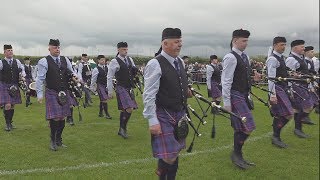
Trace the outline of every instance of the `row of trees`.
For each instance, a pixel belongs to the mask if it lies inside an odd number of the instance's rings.
[[[132,58],[134,59],[135,63],[135,64],[139,65],[146,64],[149,60],[153,58],[154,57],[144,56],[133,56]],[[206,58],[195,56],[196,57],[191,57],[189,58],[189,62],[194,63],[196,62],[201,63],[208,63],[208,58]],[[252,59],[259,62],[265,62],[266,58],[266,56],[258,55],[259,56],[254,56],[250,58]],[[43,57],[33,56],[28,56],[31,60],[31,64],[35,65],[36,63],[37,65],[38,60],[42,58]],[[16,55],[15,54],[15,58],[19,59],[19,60],[23,61],[26,56]],[[73,62],[75,62],[82,57],[78,56],[75,56],[70,58],[74,59],[73,60]],[[89,55],[89,59],[96,59],[96,57],[90,56]],[[107,56],[110,60],[114,58],[113,56]],[[319,53],[320,52],[316,53],[316,57],[319,58]],[[3,57],[3,54],[0,54],[0,59],[4,58]],[[219,60],[221,60],[220,58]]]

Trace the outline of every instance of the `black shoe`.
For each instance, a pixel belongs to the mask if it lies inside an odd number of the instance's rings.
[[[59,150],[57,148],[57,147],[56,143],[52,141],[50,143],[50,150],[55,151]]]
[[[56,143],[57,147],[67,148],[67,146],[60,141],[61,142],[58,142]]]
[[[70,119],[69,123],[72,127],[73,126],[75,125],[73,119]]]
[[[4,130],[7,131],[11,131],[11,129],[10,124],[6,124],[6,126]]]
[[[9,125],[11,130],[16,129],[16,128],[11,122]]]
[[[241,156],[242,155],[238,155],[233,151],[231,155],[231,159],[233,164],[234,164],[239,168],[244,170],[249,168],[249,165],[245,163]]]
[[[306,134],[301,130],[295,129],[294,132],[294,134],[300,138],[307,138],[310,136]]]
[[[276,137],[273,136],[272,139],[272,144],[280,148],[286,148],[289,146],[283,142],[282,142],[280,138]]]
[[[126,138],[127,140],[128,136],[125,129],[121,128],[119,128],[118,135],[122,136],[125,140]]]
[[[112,119],[113,118],[109,115],[105,115],[107,116],[104,118],[108,119]]]
[[[242,159],[244,160],[243,161],[246,165],[251,166],[256,166],[255,163],[251,162],[247,160]]]
[[[302,118],[302,123],[305,124],[311,125],[315,125],[315,124],[308,116],[306,117],[303,119]]]
[[[73,126],[74,125],[75,125],[72,117],[67,117],[66,122],[70,124],[69,125]]]
[[[103,113],[99,113],[98,117],[99,115],[99,117],[103,117]]]

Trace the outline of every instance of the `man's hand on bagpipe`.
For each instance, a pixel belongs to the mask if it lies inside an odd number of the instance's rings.
[[[72,94],[73,94],[75,98],[82,98],[82,85],[78,79],[74,74],[70,74],[69,77],[68,81],[69,85],[69,88]]]

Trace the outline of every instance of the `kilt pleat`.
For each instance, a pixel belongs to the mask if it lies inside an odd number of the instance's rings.
[[[275,87],[277,100],[277,104],[273,104],[271,107],[272,114],[276,116],[289,116],[293,115],[293,108],[292,106],[289,98],[284,87],[283,87],[276,85]]]
[[[56,90],[49,89],[47,88],[45,92],[46,104],[46,119],[56,119],[63,120],[66,116],[70,116],[71,115],[70,106],[71,105],[70,102],[71,97],[70,96],[70,91],[66,91],[67,97],[67,102],[65,105],[61,106],[58,102],[58,92],[54,91]]]
[[[101,102],[102,101],[106,101],[108,98],[107,87],[106,89],[107,85],[102,85],[104,84],[97,83],[97,92],[99,96]]]
[[[174,126],[177,124],[181,117],[185,116],[185,111],[174,112],[170,111],[164,112],[166,111],[162,108],[157,108],[156,112],[158,120],[159,120],[161,128],[162,134],[155,136],[157,135],[151,135],[151,143],[152,147],[153,155],[156,158],[164,159],[165,158],[173,158],[177,157],[180,151],[185,148],[185,139],[180,141],[176,140],[175,136],[174,135]],[[166,113],[169,112],[170,116]]]
[[[125,88],[119,85],[117,85],[116,88],[116,93],[118,105],[118,109],[120,110],[124,110],[130,108],[137,109],[138,107],[136,102],[134,98],[134,92],[132,95],[133,97],[131,97],[129,91],[131,90],[126,88]]]
[[[235,131],[250,132],[254,130],[256,128],[254,120],[250,109],[249,109],[245,99],[245,95],[237,91],[233,90],[231,90],[231,106],[232,112],[242,117],[246,117],[246,122],[241,122],[241,120],[233,116],[231,116],[231,125],[234,129]]]
[[[15,97],[11,97],[8,90],[11,85],[16,85],[18,88],[20,90],[18,86],[18,84],[9,84],[1,82],[0,83],[0,105],[10,104],[14,105],[15,104],[20,104],[22,103],[20,91],[17,92],[17,95]]]

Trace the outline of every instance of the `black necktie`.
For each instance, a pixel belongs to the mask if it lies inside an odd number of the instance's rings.
[[[56,58],[55,61],[58,66],[59,68],[60,66],[59,58]]]
[[[244,53],[242,53],[241,56],[243,60],[247,65],[248,63],[248,59],[246,54]]]
[[[174,62],[175,68],[178,74],[180,74],[180,70],[178,60],[174,60]]]

